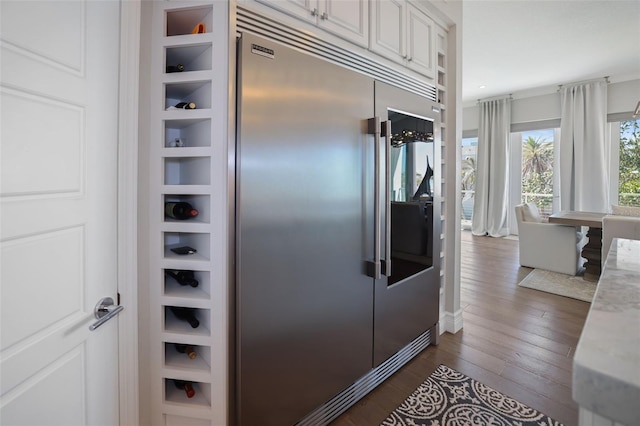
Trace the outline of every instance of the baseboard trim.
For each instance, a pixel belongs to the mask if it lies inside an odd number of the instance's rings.
[[[463,328],[463,324],[462,309],[458,309],[455,313],[448,312],[444,312],[440,319],[441,329],[442,332],[447,332],[453,334],[457,333],[459,331]]]

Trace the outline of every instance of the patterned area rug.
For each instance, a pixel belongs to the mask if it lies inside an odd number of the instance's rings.
[[[518,285],[524,287],[542,291],[576,299],[588,302],[592,301],[597,287],[597,283],[584,280],[581,276],[572,276],[563,274],[540,269],[535,269],[525,277]]]
[[[433,374],[414,391],[398,408],[394,410],[380,426],[481,426],[490,425],[501,426],[505,425],[518,426],[562,426],[562,424],[539,412],[495,390],[444,365],[440,365]]]

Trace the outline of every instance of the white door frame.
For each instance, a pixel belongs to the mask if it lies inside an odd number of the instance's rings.
[[[119,337],[119,388],[120,426],[139,424],[138,346],[137,249],[137,221],[138,125],[138,107],[141,11],[141,0],[121,0],[120,23],[119,106],[118,145],[118,292],[125,309],[118,317]]]

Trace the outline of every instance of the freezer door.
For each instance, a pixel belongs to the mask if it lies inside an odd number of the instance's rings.
[[[378,185],[380,193],[381,229],[382,279],[375,280],[374,336],[374,366],[378,365],[437,323],[439,316],[440,253],[440,115],[438,105],[421,96],[375,81],[375,102],[376,114],[381,120],[382,145],[380,154],[383,183]]]
[[[243,34],[239,47],[237,171],[236,179],[237,379],[237,424],[246,426],[291,425],[371,370],[373,338],[373,280],[365,275],[365,260],[372,256],[371,213],[373,209],[372,180],[373,137],[367,134],[367,119],[373,115],[373,80],[311,56],[249,34]]]

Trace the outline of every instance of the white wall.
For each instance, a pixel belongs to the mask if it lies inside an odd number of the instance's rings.
[[[560,105],[560,94],[556,91],[544,94],[527,96],[522,94],[513,93],[512,106],[512,123],[524,123],[548,120],[559,120],[561,116]],[[640,98],[640,79],[615,83],[610,83],[608,87],[608,114],[627,113],[633,111]],[[463,131],[477,130],[479,113],[477,104],[463,108]]]
[[[610,84],[608,88],[608,113],[611,114],[617,113],[632,112],[640,99],[640,79],[634,80],[623,82]]]

